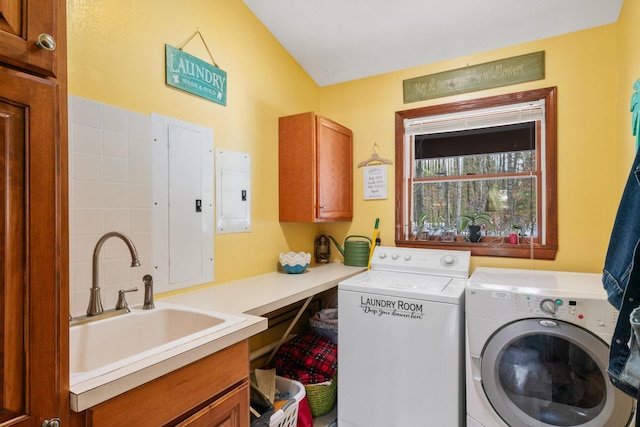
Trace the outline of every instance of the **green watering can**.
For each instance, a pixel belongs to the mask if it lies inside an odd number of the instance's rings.
[[[328,236],[335,245],[344,258],[344,264],[348,266],[354,266],[365,267],[367,266],[370,253],[370,244],[372,243],[371,239],[365,236],[353,235],[345,237],[344,246],[344,250],[332,236]],[[366,241],[358,240],[357,242],[349,239],[358,238],[366,239]]]

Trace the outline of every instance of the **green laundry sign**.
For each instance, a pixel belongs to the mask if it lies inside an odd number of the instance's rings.
[[[223,70],[219,68],[170,45],[165,45],[166,73],[166,84],[222,105],[226,105],[227,91],[227,73]]]

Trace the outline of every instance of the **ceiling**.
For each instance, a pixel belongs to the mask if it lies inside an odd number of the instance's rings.
[[[320,87],[459,57],[568,33],[616,22],[624,0],[243,0],[257,17]]]

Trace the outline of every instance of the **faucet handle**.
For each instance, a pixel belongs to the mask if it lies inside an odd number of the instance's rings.
[[[118,291],[119,295],[118,296],[118,300],[115,309],[118,310],[125,309],[129,312],[128,304],[125,297],[125,293],[138,291],[137,290],[139,289],[136,287],[128,289],[125,290],[121,289]]]

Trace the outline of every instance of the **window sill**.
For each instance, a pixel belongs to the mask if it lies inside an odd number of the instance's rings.
[[[400,240],[395,242],[397,247],[408,247],[428,249],[453,250],[466,250],[471,251],[472,256],[502,257],[515,258],[526,258],[544,260],[554,260],[557,252],[557,246],[543,245],[535,243],[531,243],[511,244],[505,241],[503,243],[500,238],[498,242],[490,242],[484,241],[477,243],[473,243],[465,241],[446,242],[434,240]]]

